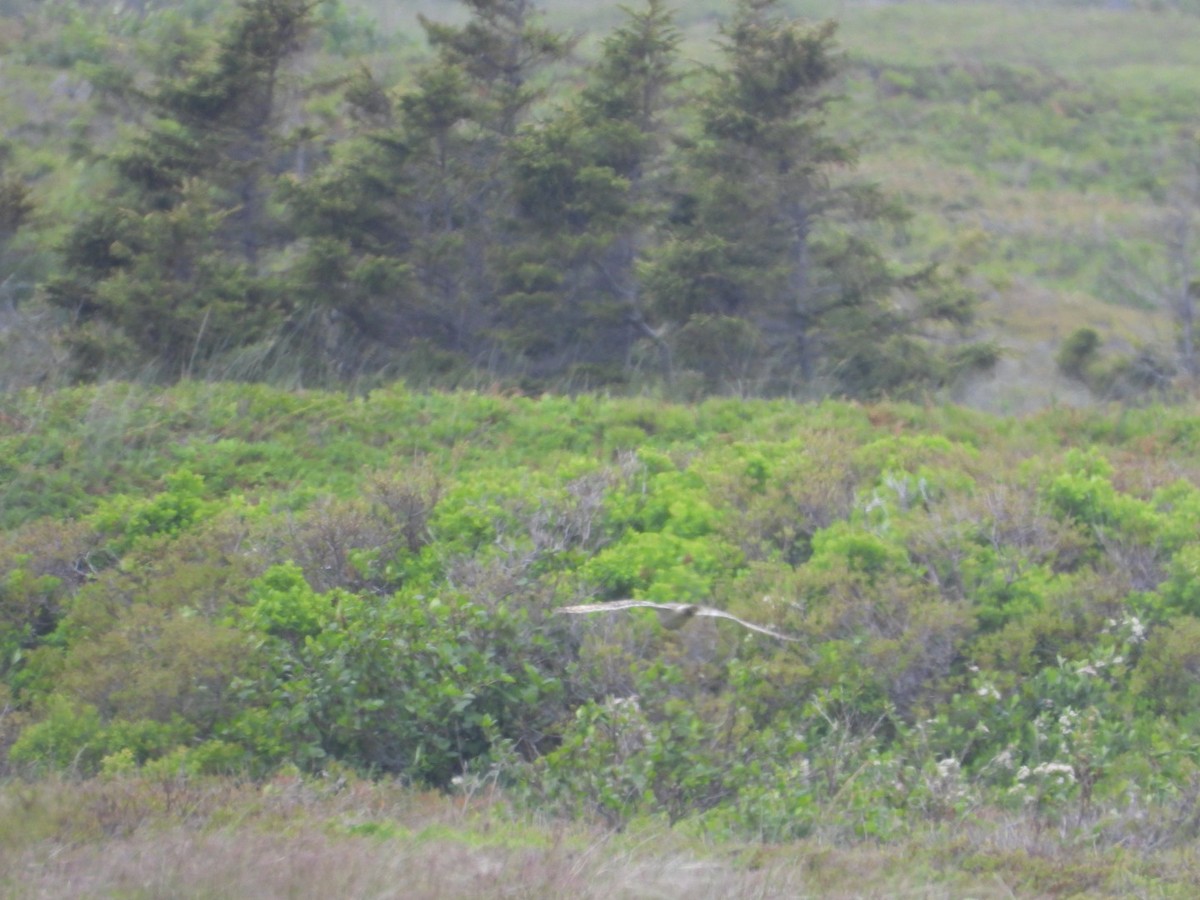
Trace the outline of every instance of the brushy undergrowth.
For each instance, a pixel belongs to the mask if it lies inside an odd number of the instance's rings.
[[[66,778],[81,801],[21,820],[22,840],[60,842],[62,829],[79,828],[80,853],[119,838],[144,816],[177,815],[200,784],[207,805],[224,790],[243,800],[289,771],[371,793],[371,777],[464,799],[501,796],[514,819],[624,832],[647,822],[705,846],[878,847],[893,861],[916,839],[929,867],[991,873],[1015,890],[1062,894],[1068,881],[1117,894],[1123,879],[1174,878],[1200,834],[1200,588],[1200,469],[1194,408],[1056,412],[1018,421],[947,407],[715,400],[684,407],[650,399],[414,393],[396,385],[360,397],[242,385],[185,383],[164,391],[119,384],[0,398],[0,522],[0,748],[12,805],[52,795]],[[556,615],[559,606],[629,597],[706,603],[797,638],[784,643],[713,618],[665,632],[649,610],[585,617]],[[388,816],[347,837],[404,832]],[[217,855],[226,836],[204,832]],[[1052,877],[1062,859],[1080,871]]]

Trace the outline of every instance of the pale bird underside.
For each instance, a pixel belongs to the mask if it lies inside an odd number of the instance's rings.
[[[728,619],[750,630],[784,641],[800,641],[801,638],[787,635],[759,625],[748,622],[723,610],[699,605],[682,603],[665,603],[635,600],[620,600],[604,603],[569,606],[556,609],[555,613],[578,614],[586,614],[617,611],[634,608],[650,608],[659,612],[663,626],[670,629],[679,629],[696,616]]]

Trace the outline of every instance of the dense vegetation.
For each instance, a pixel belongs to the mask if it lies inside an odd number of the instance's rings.
[[[518,881],[530,895],[791,896],[919,892],[938,882],[951,894],[1193,893],[1200,822],[1200,479],[1195,411],[1198,181],[1196,3],[731,3],[614,7],[475,0],[457,6],[275,0],[95,3],[0,0],[0,892],[185,894],[219,865],[229,894],[387,896],[404,861],[424,860],[410,896],[486,896]],[[561,607],[626,598],[704,603],[796,638],[786,643],[711,617],[668,631],[650,610],[566,617]],[[1054,395],[1139,403],[1007,420],[931,401],[955,396],[995,408],[1038,406]],[[295,855],[313,867],[262,874],[261,861]]]
[[[8,765],[15,771],[249,773],[351,769],[439,787],[500,784],[529,807],[618,824],[649,813],[719,833],[785,840],[834,823],[848,836],[892,838],[919,822],[1018,810],[1046,826],[1082,829],[1093,841],[1160,843],[1193,838],[1200,743],[1197,739],[1197,490],[1195,417],[1179,412],[1047,416],[1021,424],[953,410],[712,400],[691,408],[640,401],[420,394],[393,387],[362,397],[190,384],[160,392],[115,385],[6,399],[0,609]],[[801,639],[787,644],[711,620],[665,633],[652,615],[557,617],[558,605],[628,596],[708,601]]]

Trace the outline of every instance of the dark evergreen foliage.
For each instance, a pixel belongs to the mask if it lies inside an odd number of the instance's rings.
[[[67,336],[77,378],[146,365],[167,379],[206,372],[219,377],[260,375],[277,363],[305,382],[406,374],[420,381],[454,380],[466,373],[536,389],[676,381],[703,391],[869,395],[911,393],[950,383],[978,353],[960,353],[975,301],[953,272],[901,272],[884,256],[879,236],[904,213],[872,187],[853,180],[854,149],[833,137],[825,119],[841,64],[833,23],[810,25],[789,17],[776,0],[740,0],[723,28],[718,64],[697,72],[681,65],[674,16],[661,0],[630,10],[587,63],[571,59],[575,38],[549,27],[531,0],[467,0],[469,19],[455,26],[421,19],[432,55],[393,84],[362,62],[304,85],[297,74],[336,15],[313,0],[242,0],[210,30],[146,13],[137,28],[180,39],[148,52],[144,70],[114,54],[92,66],[98,95],[133,126],[96,168],[106,193],[91,200],[61,241],[62,265],[45,284],[45,297],[73,317]],[[315,116],[305,98],[339,84],[340,105]]]
[[[281,82],[284,64],[301,48],[315,4],[309,0],[242,0],[205,52],[180,63],[178,74],[164,76],[142,96],[142,130],[109,158],[117,181],[113,191],[68,235],[65,245],[65,273],[48,284],[49,299],[76,314],[79,327],[74,336],[81,375],[96,375],[105,362],[97,357],[93,323],[115,326],[145,359],[171,376],[185,374],[216,355],[262,338],[281,325],[288,303],[266,265],[265,253],[279,243],[279,222],[268,206],[271,182],[281,166]]]

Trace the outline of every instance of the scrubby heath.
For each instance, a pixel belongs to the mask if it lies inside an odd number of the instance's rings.
[[[362,396],[187,383],[163,391],[114,384],[2,398],[0,600],[6,770],[11,774],[111,778],[354,772],[462,794],[498,789],[519,809],[618,828],[648,816],[693,833],[781,841],[822,833],[891,843],[922,827],[1019,815],[1030,828],[1103,846],[1170,847],[1196,838],[1200,516],[1196,416],[1186,409],[1051,414],[1009,421],[957,409],[719,400],[684,407],[649,400],[412,393],[397,385]],[[701,601],[802,639],[788,644],[711,619],[668,633],[648,610],[596,617],[554,616],[560,605],[627,597]]]
[[[344,0],[191,0],[115,3],[0,0],[0,894],[18,896],[770,896],[1194,895],[1200,871],[1200,419],[1197,415],[1200,9],[1195,0],[903,3],[750,0],[617,4]],[[563,616],[561,609],[625,600],[710,606],[766,631],[707,616],[668,630],[649,608]],[[999,419],[976,409],[1044,412]]]

